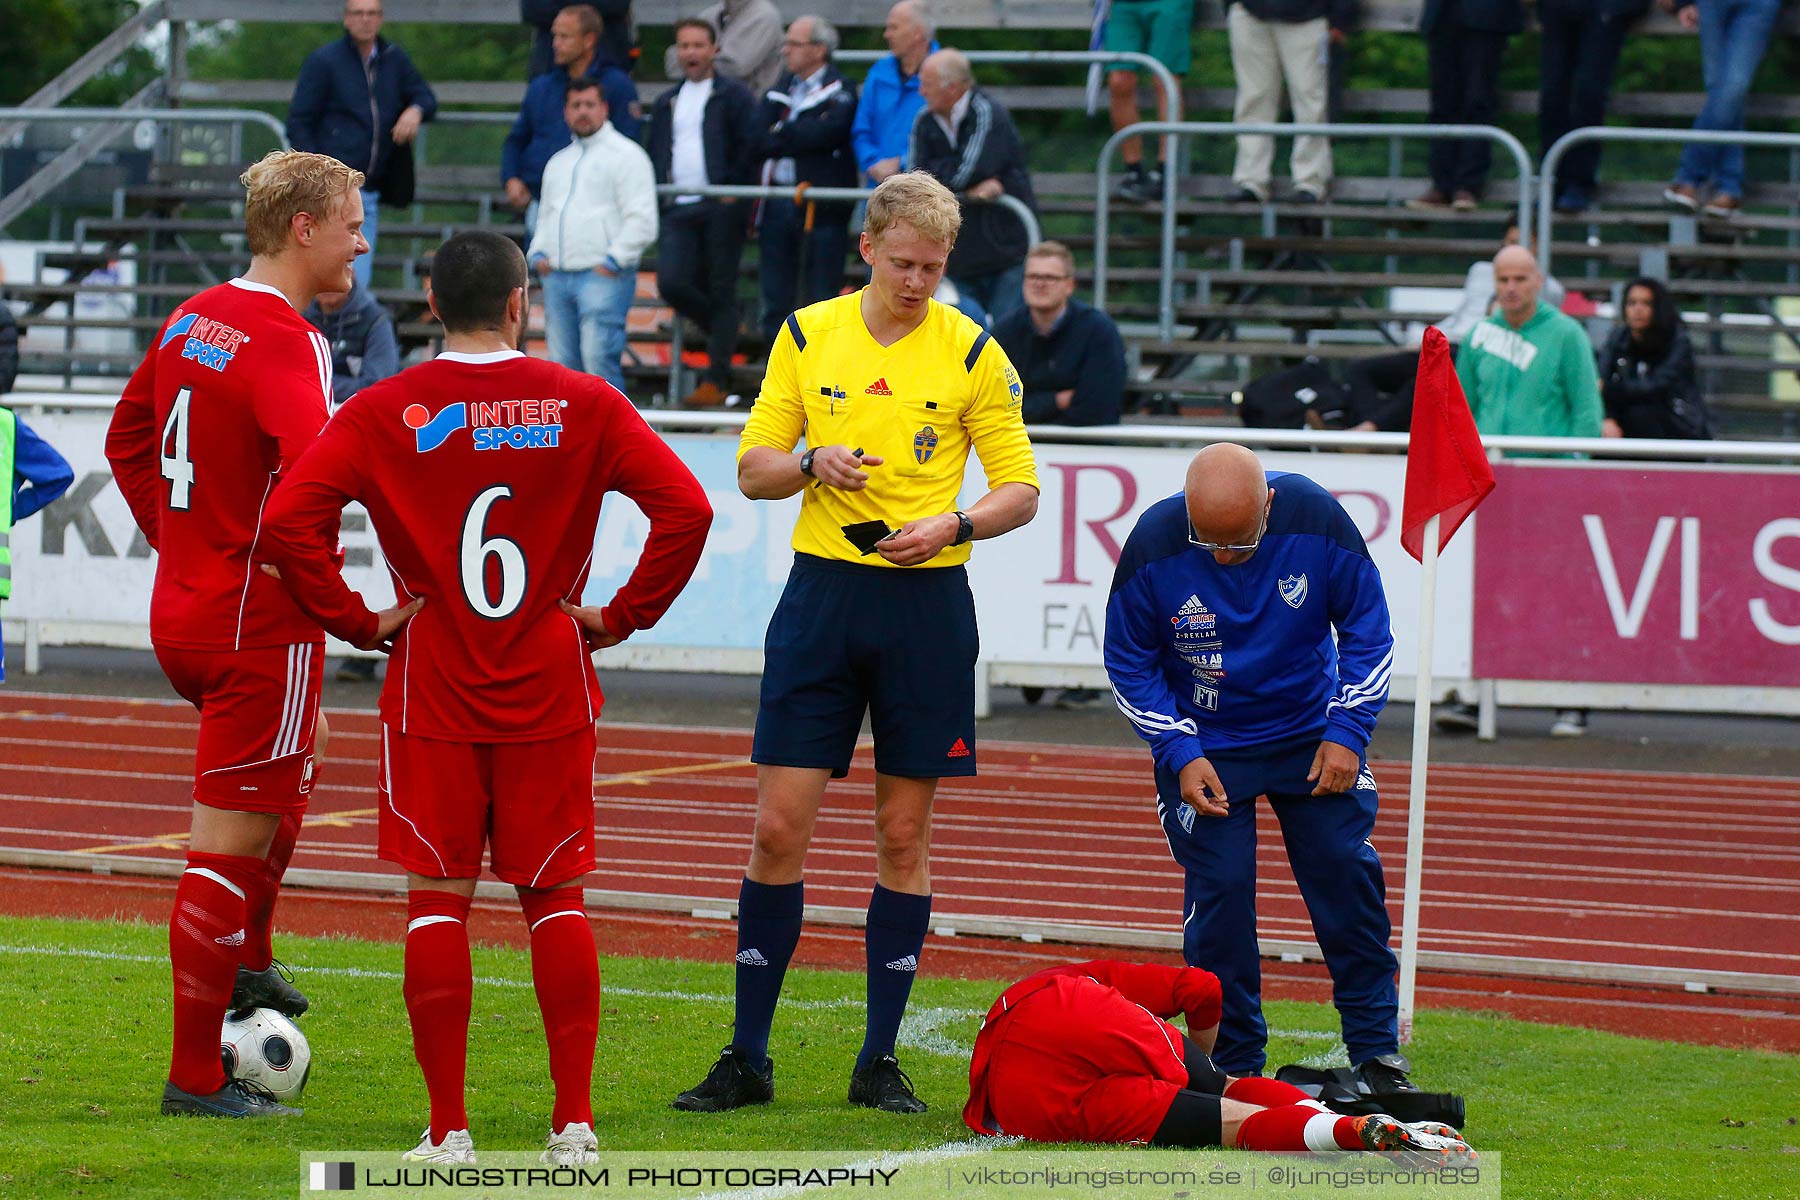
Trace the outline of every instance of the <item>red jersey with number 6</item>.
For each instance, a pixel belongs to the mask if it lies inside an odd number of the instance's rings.
[[[624,396],[599,378],[509,350],[482,354],[446,353],[356,393],[282,483],[269,507],[265,535],[284,582],[329,632],[361,646],[377,636],[377,617],[328,563],[329,536],[345,503],[359,500],[369,513],[401,603],[422,596],[426,603],[397,636],[381,699],[383,722],[409,735],[462,741],[501,742],[551,739],[598,719],[602,697],[580,626],[557,603],[582,604],[602,501],[609,490],[623,493],[650,519],[650,529],[634,572],[601,613],[609,632],[621,639],[658,621],[694,572],[710,526],[711,509],[699,482]]]
[[[303,614],[280,583],[257,568],[264,505],[282,471],[294,463],[328,420],[332,385],[330,348],[321,334],[273,287],[235,279],[197,294],[172,313],[127,385],[111,421],[105,447],[117,484],[158,559],[150,616],[152,640],[159,646],[202,650],[236,650],[324,640],[318,624]]]

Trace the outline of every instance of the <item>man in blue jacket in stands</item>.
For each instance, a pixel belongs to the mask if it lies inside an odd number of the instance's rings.
[[[1123,548],[1108,602],[1104,649],[1117,704],[1152,749],[1161,821],[1173,856],[1184,870],[1183,953],[1189,965],[1205,965],[1221,979],[1225,1011],[1212,1058],[1232,1076],[1260,1075],[1267,1059],[1255,914],[1256,800],[1265,794],[1281,826],[1287,854],[1329,970],[1350,1062],[1372,1093],[1411,1090],[1408,1061],[1398,1053],[1396,971],[1382,865],[1371,842],[1379,799],[1365,753],[1388,691],[1394,644],[1382,581],[1357,528],[1333,496],[1303,475],[1265,471],[1253,452],[1223,442],[1203,449],[1189,465],[1184,491],[1146,509]]]
[[[368,288],[378,228],[378,203],[385,195],[388,203],[401,207],[411,203],[411,151],[398,149],[410,145],[421,125],[436,115],[436,96],[404,50],[379,36],[383,18],[381,0],[346,0],[343,19],[346,36],[311,53],[301,68],[290,105],[285,134],[293,148],[327,155],[365,174],[363,235],[372,252],[356,257],[352,270],[358,287]],[[398,164],[405,172],[404,184],[393,170]]]
[[[858,171],[874,186],[901,170],[915,119],[925,103],[919,89],[918,73],[926,57],[940,48],[933,36],[933,23],[921,0],[900,0],[891,7],[882,35],[892,54],[873,64],[863,85],[851,133]]]
[[[550,24],[554,67],[530,81],[517,118],[503,144],[501,176],[510,203],[525,214],[528,242],[535,233],[537,205],[544,169],[550,158],[570,143],[571,134],[564,118],[565,94],[570,80],[589,77],[598,80],[611,124],[621,134],[636,142],[643,121],[638,92],[628,75],[601,53],[604,19],[597,8],[587,3],[565,6]]]

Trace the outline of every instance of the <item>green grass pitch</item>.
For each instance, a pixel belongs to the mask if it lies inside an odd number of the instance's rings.
[[[166,931],[142,924],[0,918],[0,1197],[243,1197],[303,1195],[296,1157],[305,1151],[400,1151],[413,1145],[428,1115],[400,993],[401,948],[396,942],[283,939],[281,952],[298,964],[315,1009],[301,1022],[315,1054],[303,1119],[249,1123],[162,1118],[155,1112],[167,1064]],[[1503,1156],[1507,1200],[1680,1200],[1717,1197],[1794,1200],[1800,1189],[1800,1056],[1679,1045],[1459,1011],[1424,1011],[1411,1053],[1422,1081],[1468,1095],[1470,1143]],[[910,1119],[850,1108],[843,1097],[862,1026],[860,974],[793,970],[776,1025],[777,1101],[769,1107],[707,1117],[670,1110],[672,1094],[697,1080],[729,1037],[731,965],[619,958],[603,962],[603,1014],[595,1082],[596,1124],[603,1148],[624,1151],[921,1151],[969,1140],[959,1112],[966,1095],[967,1053],[982,1013],[1004,983],[918,979],[900,1054],[931,1113]],[[468,1104],[478,1150],[539,1150],[548,1124],[549,1079],[526,953],[478,945]],[[1336,1015],[1325,1005],[1271,1004],[1272,1063],[1306,1060],[1333,1044]],[[1017,1147],[991,1149],[996,1162]]]

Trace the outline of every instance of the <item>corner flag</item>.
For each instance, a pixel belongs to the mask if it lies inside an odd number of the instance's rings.
[[[1441,551],[1468,515],[1493,489],[1496,481],[1453,366],[1446,337],[1436,327],[1426,330],[1418,365],[1408,450],[1401,530],[1402,548],[1422,562],[1427,521],[1441,513],[1436,550]]]

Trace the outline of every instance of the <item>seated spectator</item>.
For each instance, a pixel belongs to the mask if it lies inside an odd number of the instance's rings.
[[[951,279],[942,276],[933,294],[933,299],[956,309],[985,329],[991,324],[988,312],[977,300],[962,293]]]
[[[742,83],[757,97],[773,86],[784,68],[780,50],[785,28],[782,17],[773,0],[721,0],[695,15],[714,29],[717,48],[714,69],[718,76]],[[672,45],[665,54],[665,73],[670,80],[678,81],[688,78],[677,47]]]
[[[422,123],[436,115],[436,96],[404,50],[380,37],[383,15],[380,0],[346,0],[343,19],[346,36],[315,51],[306,59],[297,78],[285,129],[291,148],[328,155],[366,175],[362,193],[364,216],[361,232],[371,251],[355,258],[352,269],[357,285],[369,287],[382,203],[403,207],[412,202],[413,178],[410,145]]]
[[[1523,0],[1425,0],[1419,28],[1426,38],[1429,87],[1428,122],[1436,124],[1494,124],[1499,110],[1499,71],[1508,39],[1525,28]],[[1406,204],[1415,209],[1455,208],[1469,211],[1477,206],[1487,183],[1492,157],[1492,143],[1482,138],[1433,138],[1427,154],[1432,187]]]
[[[1602,435],[1609,437],[1700,440],[1714,437],[1710,415],[1697,379],[1692,345],[1681,317],[1666,286],[1660,280],[1644,277],[1632,280],[1625,289],[1623,324],[1608,340],[1599,356],[1604,412]]]
[[[801,184],[841,188],[856,187],[857,177],[850,135],[857,108],[856,87],[830,64],[839,41],[835,27],[821,16],[802,16],[790,24],[782,50],[788,72],[764,98],[755,124],[762,135],[756,155],[764,159],[764,182],[790,187]],[[763,305],[761,327],[765,342],[772,344],[783,320],[796,309],[838,295],[843,288],[852,202],[814,203],[810,230],[805,207],[788,198],[765,200],[761,206],[759,263]]]
[[[922,0],[899,0],[889,11],[883,36],[892,54],[872,65],[863,86],[853,127],[853,141],[858,170],[875,185],[901,170],[916,116],[925,103],[919,91],[918,73],[926,57],[940,48],[933,36],[933,25]]]
[[[1329,47],[1344,42],[1356,14],[1356,0],[1227,0],[1230,50],[1237,87],[1234,121],[1272,123],[1279,119],[1284,88],[1296,123],[1323,123],[1328,120]],[[1334,172],[1329,139],[1318,135],[1295,136],[1289,162],[1297,199],[1310,204],[1324,201]],[[1239,200],[1266,203],[1271,197],[1274,138],[1266,135],[1239,135],[1233,177]]]
[[[926,105],[915,117],[906,166],[926,171],[963,197],[963,226],[950,257],[947,271],[961,291],[980,301],[997,324],[1022,303],[1023,262],[1028,248],[1025,227],[1015,214],[992,202],[1003,194],[1015,196],[1035,211],[1036,205],[1019,133],[1004,106],[976,87],[968,58],[956,49],[942,49],[928,56],[920,68],[920,89]]]
[[[629,75],[634,72],[639,52],[630,0],[597,0],[594,5],[605,21],[598,50],[600,62],[620,69]],[[534,29],[527,78],[533,79],[558,65],[554,52],[554,18],[565,8],[565,0],[521,0],[521,21]]]
[[[1575,128],[1604,125],[1612,78],[1630,25],[1646,13],[1650,0],[1537,0],[1537,15],[1542,31],[1539,85],[1539,156],[1564,135]],[[1602,143],[1588,142],[1577,145],[1560,159],[1554,191],[1554,210],[1571,214],[1585,211],[1593,203]]]
[[[1023,390],[1022,417],[1026,423],[1083,426],[1117,424],[1120,420],[1126,366],[1123,342],[1117,327],[1108,315],[1073,298],[1075,287],[1075,259],[1065,244],[1047,240],[1031,248],[1025,260],[1024,305],[996,323],[994,334],[1019,374]]]
[[[359,390],[399,372],[400,354],[392,316],[367,289],[354,284],[349,292],[320,292],[302,315],[329,340],[332,356],[333,409],[347,402]],[[376,677],[377,660],[372,657],[350,657],[339,660],[334,677],[338,682],[373,682]]]
[[[675,25],[675,49],[686,77],[681,86],[664,92],[654,104],[649,125],[648,145],[657,183],[690,186],[751,183],[755,159],[757,100],[743,84],[713,71],[718,49],[712,25],[701,18],[687,18]],[[737,276],[747,220],[747,206],[698,194],[659,196],[662,215],[657,268],[658,292],[676,311],[706,332],[708,363],[702,382],[683,400],[688,406],[713,407],[725,404],[731,395],[731,362],[738,336]]]
[[[1179,79],[1189,71],[1194,0],[1112,0],[1106,17],[1103,48],[1111,52],[1152,54]],[[1160,200],[1163,190],[1162,139],[1157,139],[1157,164],[1148,170],[1144,165],[1142,139],[1134,136],[1121,143],[1119,152],[1127,170],[1113,190],[1115,199],[1140,204]],[[1107,73],[1111,127],[1115,132],[1139,121],[1137,97],[1141,69],[1133,64],[1115,64]],[[1167,95],[1157,87],[1157,120],[1170,121]]]
[[[1756,70],[1770,46],[1782,0],[1675,0],[1675,15],[1686,30],[1699,29],[1706,100],[1692,126],[1696,130],[1743,130],[1745,104]],[[1700,208],[1701,192],[1710,187],[1713,193],[1701,210],[1708,216],[1730,219],[1741,209],[1744,190],[1744,157],[1742,144],[1688,143],[1683,149],[1675,179],[1663,194],[1667,202],[1690,213]]]
[[[605,25],[600,11],[590,4],[564,6],[552,22],[553,69],[534,78],[528,87],[519,113],[503,144],[501,175],[510,203],[526,215],[527,241],[534,235],[543,169],[551,157],[570,143],[570,130],[564,119],[565,92],[572,79],[597,79],[610,122],[616,131],[635,142],[642,123],[636,88],[626,73],[602,57],[599,50]]]
[[[333,405],[340,406],[363,388],[397,373],[400,369],[400,354],[392,316],[367,289],[354,285],[348,292],[320,292],[302,315],[329,340],[333,361]]]
[[[540,223],[526,255],[529,263],[543,281],[548,357],[571,369],[598,375],[623,393],[625,384],[622,366],[626,319],[635,294],[638,263],[659,232],[653,171],[647,152],[612,126],[596,80],[581,76],[568,82],[564,117],[575,138],[546,164]]]

